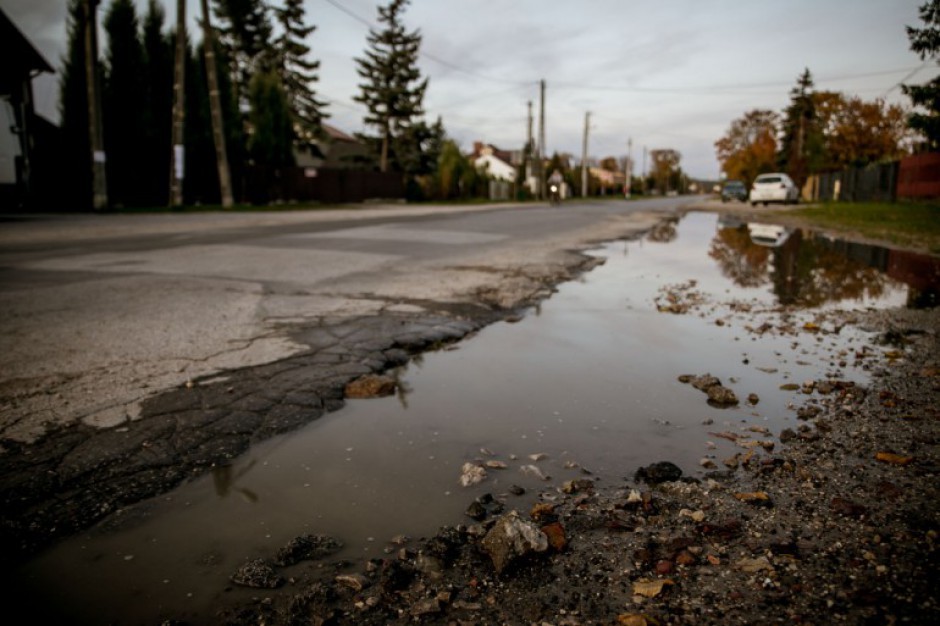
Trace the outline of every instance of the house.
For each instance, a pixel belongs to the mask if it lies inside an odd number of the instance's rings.
[[[4,59],[0,67],[0,207],[17,207],[29,201],[31,197],[37,139],[41,123],[35,112],[32,85],[32,78],[40,73],[54,71],[50,65],[25,37],[0,8],[0,59]]]
[[[469,157],[471,161],[477,169],[485,170],[488,175],[496,180],[511,183],[515,182],[517,175],[516,165],[521,164],[521,152],[518,156],[508,151],[501,150],[492,145],[475,142],[473,151]]]

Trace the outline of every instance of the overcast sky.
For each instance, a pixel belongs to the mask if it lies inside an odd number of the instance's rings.
[[[682,153],[682,167],[693,177],[714,178],[719,175],[714,146],[735,118],[756,107],[782,111],[798,75],[808,66],[819,88],[907,105],[897,86],[899,82],[924,83],[939,72],[937,64],[924,64],[909,49],[905,25],[921,26],[917,10],[922,0],[415,0],[403,14],[406,26],[423,34],[421,71],[431,79],[424,103],[430,122],[440,115],[448,134],[467,150],[476,139],[508,149],[520,148],[526,139],[527,102],[531,100],[537,116],[540,78],[546,81],[546,144],[548,152],[569,152],[580,156],[585,113],[590,110],[589,154],[595,158],[626,155],[629,137],[637,167],[642,167],[643,149],[672,148]],[[330,104],[331,124],[349,133],[362,130],[363,109],[351,99],[359,92],[354,58],[363,54],[369,24],[376,24],[378,2],[371,0],[305,0],[308,22],[318,27],[309,40],[313,58],[322,61],[318,91]],[[0,5],[54,67],[60,68],[65,48],[65,0],[0,0]],[[57,78],[37,79],[36,92],[40,113],[57,120]],[[186,0],[193,33],[200,0]],[[175,22],[175,0],[164,0],[168,27]],[[135,0],[143,15],[147,0]]]

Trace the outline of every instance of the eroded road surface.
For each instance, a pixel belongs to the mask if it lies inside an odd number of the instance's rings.
[[[161,492],[229,460],[257,441],[303,424],[342,404],[344,383],[358,376],[399,364],[425,347],[456,339],[550,293],[552,287],[595,262],[578,251],[592,242],[622,238],[651,228],[664,214],[678,210],[677,200],[569,204],[563,206],[395,207],[283,213],[7,218],[0,233],[0,307],[4,321],[0,338],[0,466],[4,551],[23,554],[91,524],[121,506]]]

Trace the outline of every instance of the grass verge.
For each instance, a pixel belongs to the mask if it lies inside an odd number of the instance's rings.
[[[794,210],[792,215],[824,228],[858,233],[867,238],[883,241],[899,246],[929,251],[934,254],[940,254],[940,201],[927,202],[861,203],[831,202]]]

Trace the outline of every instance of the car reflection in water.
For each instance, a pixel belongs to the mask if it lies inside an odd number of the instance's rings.
[[[922,308],[937,306],[940,289],[940,258],[838,239],[827,235],[773,224],[747,223],[724,217],[719,219],[717,232],[711,243],[709,254],[718,264],[723,274],[739,286],[753,288],[770,285],[779,304],[812,307],[849,300],[860,301],[880,297],[889,289],[907,288],[907,307]]]

